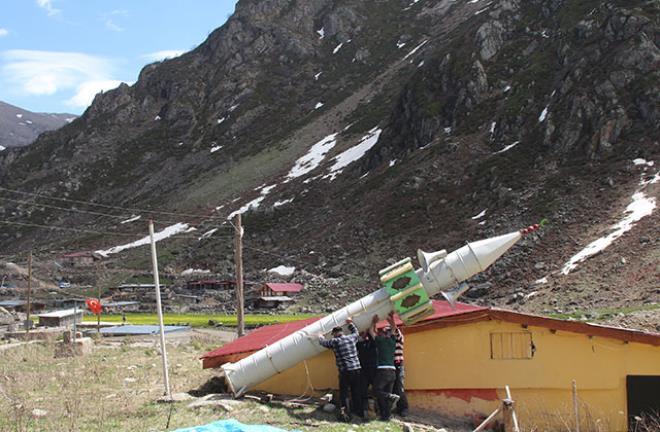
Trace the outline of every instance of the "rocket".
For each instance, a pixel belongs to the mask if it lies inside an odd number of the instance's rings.
[[[369,327],[373,316],[384,317],[392,311],[397,312],[403,323],[410,324],[420,320],[433,313],[430,297],[441,293],[453,307],[457,298],[468,289],[464,281],[485,270],[498,259],[526,234],[541,228],[538,223],[522,230],[491,238],[469,243],[450,253],[443,250],[432,253],[418,251],[418,258],[423,268],[414,270],[409,257],[380,271],[380,280],[383,288],[367,295],[269,346],[262,349],[235,363],[227,363],[221,366],[227,383],[233,394],[237,397],[261,382],[323,352],[325,348],[318,343],[317,334],[328,334],[333,327],[344,325],[347,318],[351,317],[358,330],[363,331]]]

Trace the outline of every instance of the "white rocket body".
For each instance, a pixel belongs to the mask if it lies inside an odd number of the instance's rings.
[[[280,340],[235,363],[228,363],[221,366],[232,393],[237,396],[274,375],[294,366],[300,362],[317,355],[325,350],[318,342],[318,333],[327,334],[333,327],[343,325],[348,317],[352,318],[357,328],[362,332],[368,328],[374,315],[384,318],[394,308],[386,289],[380,289]],[[487,268],[521,238],[521,232],[513,232],[508,234],[467,244],[449,254],[445,257],[429,263],[427,273],[420,269],[416,271],[429,297],[454,287]]]

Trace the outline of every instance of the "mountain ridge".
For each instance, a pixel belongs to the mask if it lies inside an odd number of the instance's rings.
[[[420,247],[427,249],[451,248],[464,242],[523,227],[546,217],[551,222],[545,233],[523,241],[514,253],[474,280],[475,285],[490,284],[483,301],[508,302],[515,296],[515,307],[545,308],[553,302],[557,286],[569,286],[563,304],[597,305],[613,300],[597,293],[605,283],[588,261],[570,276],[559,274],[568,259],[617,222],[638,190],[657,201],[659,188],[654,183],[640,184],[640,177],[653,178],[654,167],[634,165],[633,159],[660,160],[658,125],[658,6],[652,2],[470,1],[369,2],[317,0],[305,2],[239,0],[235,14],[200,46],[178,58],[144,67],[136,84],[100,94],[81,118],[57,132],[47,134],[31,147],[0,158],[0,180],[14,188],[126,207],[149,207],[201,214],[187,222],[208,233],[221,219],[249,205],[257,208],[245,213],[250,246],[335,276],[349,273],[372,285],[374,271]],[[634,287],[634,302],[658,301],[658,291],[640,269],[652,264],[660,254],[652,229],[658,211],[640,220],[628,236],[616,241],[640,262],[622,267],[621,278],[641,277]],[[206,265],[220,272],[231,272],[231,244],[213,235],[198,241],[172,240],[165,246],[170,266]],[[36,211],[34,205],[2,206],[3,214],[40,224],[97,226],[100,220]],[[72,243],[51,232],[40,239],[52,248],[107,247],[108,237],[77,235]],[[19,250],[38,234],[35,229],[0,230],[0,237]],[[379,135],[363,156],[333,172],[334,165],[371,143],[368,136]],[[254,268],[265,268],[275,258],[252,250],[247,259]],[[607,253],[595,258],[603,268],[617,268],[621,256]],[[291,169],[304,158],[312,170],[291,179]],[[538,286],[534,283],[552,272],[557,280]],[[322,152],[313,157],[309,149],[317,143]],[[635,239],[648,236],[652,240],[634,245]],[[110,233],[120,228],[101,221]],[[129,253],[122,259],[125,264],[137,259]],[[486,217],[474,218],[486,208]]]

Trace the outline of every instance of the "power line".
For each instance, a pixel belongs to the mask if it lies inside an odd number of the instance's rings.
[[[23,226],[43,228],[52,230],[56,230],[76,232],[95,234],[105,235],[112,236],[118,236],[135,238],[137,234],[132,234],[117,232],[100,231],[94,230],[71,228],[38,224],[31,223],[0,220],[0,224],[14,225]],[[195,239],[199,240],[200,236],[195,236],[176,234],[171,235],[178,238]],[[137,240],[140,240],[148,236],[144,236]]]
[[[2,200],[27,205],[34,207],[42,207],[65,211],[80,213],[113,218],[125,220],[130,219],[123,215],[113,215],[111,214],[79,209],[73,208],[67,208],[61,207],[35,202],[16,200],[8,198],[2,198]],[[160,220],[159,218],[158,222],[167,223],[177,223],[177,222],[166,220]],[[136,215],[132,215],[133,218]]]
[[[55,197],[38,193],[27,192],[0,187],[0,190],[12,193],[38,197],[53,200],[88,205],[117,210],[128,211],[134,213],[145,213],[196,218],[211,219],[217,219],[225,221],[227,220],[220,216],[206,215],[192,214],[188,213],[170,212],[158,210],[151,210],[135,208],[115,206],[104,204],[94,203],[86,201]]]

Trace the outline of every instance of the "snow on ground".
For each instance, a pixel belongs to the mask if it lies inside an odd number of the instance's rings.
[[[24,116],[21,114],[16,114],[16,117],[20,119]]]
[[[641,180],[640,181],[640,186],[645,186],[645,185],[658,183],[660,180],[660,171],[653,176],[645,180],[643,176]]]
[[[273,205],[274,208],[280,207],[290,203],[293,202],[294,198],[292,198],[290,199],[284,200],[275,202]]]
[[[394,160],[390,160],[389,165],[389,167],[393,167],[396,164],[397,160],[398,159],[392,159]]]
[[[236,104],[232,106],[228,109],[229,112],[233,112],[234,111],[238,108],[240,104]]]
[[[428,42],[428,39],[422,42],[407,54],[404,56],[403,60],[405,60],[409,58],[409,57],[413,55],[420,49]]]
[[[0,151],[4,151],[6,148],[6,147],[0,145]]]
[[[210,270],[198,269],[189,268],[191,269],[187,269],[181,272],[182,277],[183,276],[195,274],[209,274],[211,273]]]
[[[480,219],[486,215],[487,209],[484,209],[483,211],[476,215],[471,218],[471,219],[476,220]]]
[[[125,224],[133,222],[138,220],[141,219],[141,215],[132,215],[132,217],[126,220],[120,222],[120,224]]]
[[[221,145],[215,145],[210,149],[210,153],[214,153],[218,151],[224,147]]]
[[[478,225],[482,225],[482,226],[486,224],[486,221],[485,220],[480,222],[479,221]]]
[[[226,117],[223,117],[217,120],[217,124],[222,124],[226,119]]]
[[[323,73],[322,71],[321,71],[314,75],[314,78],[317,82],[319,78]]]
[[[502,149],[492,154],[500,154],[505,152],[511,149],[520,143],[520,141],[515,141],[515,142],[511,144],[506,146]]]
[[[191,228],[187,223],[178,223],[177,224],[169,226],[154,234],[155,243],[178,234],[185,232]],[[113,247],[106,250],[97,250],[96,253],[105,256],[118,253],[128,249],[150,244],[150,237],[146,236],[137,241],[122,245]]]
[[[512,88],[511,85],[507,85],[503,90],[504,94],[505,93],[509,92]]]
[[[474,15],[478,15],[486,11],[490,8],[490,4],[488,5],[484,8],[475,12]]]
[[[316,32],[319,36],[319,39],[323,39],[325,36],[325,31],[323,26],[322,28],[316,31]]]
[[[532,284],[536,285],[540,285],[548,283],[548,276],[541,278],[537,280]]]
[[[229,220],[233,219],[236,215],[245,213],[246,212],[258,208],[261,203],[266,197],[272,189],[273,189],[278,185],[273,185],[269,186],[263,187],[261,191],[260,196],[251,201],[247,203],[237,210],[231,213],[227,218]]]
[[[418,65],[417,67],[420,68],[423,66],[424,66],[425,62],[423,59]]]
[[[339,43],[334,49],[333,51],[333,55],[337,53],[343,46],[343,43]]]
[[[633,228],[636,222],[647,216],[651,215],[656,206],[656,202],[655,198],[649,197],[642,192],[636,192],[632,197],[632,203],[628,205],[624,213],[624,218],[619,222],[611,227],[611,233],[594,241],[588,245],[581,251],[575,255],[566,263],[562,269],[562,274],[566,275],[576,268],[578,264],[584,261],[590,257],[601,252],[628,231]]]
[[[323,107],[325,103],[319,102],[315,105],[315,108],[313,109],[317,110]]]
[[[538,120],[540,124],[541,123],[546,119],[548,112],[549,106],[546,106],[539,116]]]
[[[31,125],[32,123],[33,125],[33,122],[29,120],[26,120],[26,123]]]
[[[314,170],[321,162],[329,151],[335,146],[336,142],[337,133],[334,133],[325,137],[312,146],[306,154],[297,160],[287,176],[286,182],[306,174]]]
[[[218,228],[214,228],[206,232],[200,237],[199,238],[200,241],[207,238],[211,237],[214,233],[218,231]]]
[[[274,273],[284,277],[288,277],[293,275],[296,269],[295,267],[290,267],[282,265],[275,267],[268,270],[268,273]]]
[[[363,136],[359,143],[341,153],[334,158],[334,163],[330,169],[328,174],[322,178],[330,178],[331,181],[335,179],[337,175],[339,175],[345,167],[349,165],[353,162],[363,157],[366,153],[369,150],[377,143],[381,133],[382,133],[382,129],[375,127],[369,131],[367,135]]]
[[[649,167],[653,167],[654,166],[654,162],[652,161],[646,161],[645,159],[641,158],[637,158],[632,161],[634,165],[644,165]]]
[[[491,127],[490,125],[490,129],[489,131],[491,135],[493,135],[496,127],[497,122],[496,124],[496,122],[492,122]]]
[[[161,118],[158,114],[154,119],[154,121],[160,121],[161,119]]]
[[[403,48],[406,44],[405,42],[397,42],[396,45],[398,49],[399,49]]]

